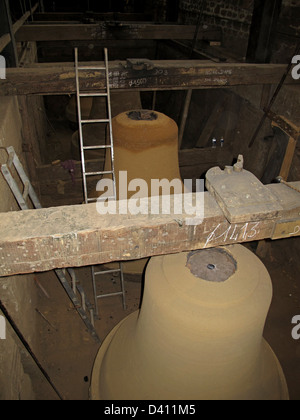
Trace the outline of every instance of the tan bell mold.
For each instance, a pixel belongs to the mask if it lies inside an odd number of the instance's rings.
[[[142,110],[135,110],[122,113],[113,118],[112,123],[113,136],[115,155],[115,169],[117,185],[117,196],[121,198],[119,189],[119,171],[127,171],[128,185],[132,179],[142,179],[146,181],[148,186],[148,197],[151,193],[151,180],[156,179],[166,179],[170,181],[174,179],[181,179],[179,168],[178,153],[178,127],[174,120],[163,114],[156,111]],[[110,154],[106,160],[106,168],[110,169]],[[128,192],[128,199],[135,193]]]
[[[114,154],[117,194],[118,199],[125,196],[120,196],[119,185],[119,171],[127,171],[127,188],[130,181],[137,179],[142,179],[146,181],[148,188],[148,197],[151,193],[151,180],[156,179],[160,180],[165,179],[171,181],[175,179],[181,179],[178,157],[178,127],[175,121],[162,113],[155,111],[137,109],[124,112],[113,118],[112,124],[114,147]],[[123,271],[128,274],[142,274],[148,259],[139,260],[127,262],[123,264]],[[111,170],[110,158],[110,154],[108,149],[105,166],[106,171]],[[135,192],[127,192],[127,198],[130,199]]]
[[[288,400],[288,392],[283,372],[275,355],[263,337],[263,331],[272,297],[272,286],[269,274],[259,259],[242,245],[235,245],[227,247],[151,258],[146,271],[144,294],[141,309],[120,322],[106,338],[96,358],[91,381],[91,399],[120,400]]]

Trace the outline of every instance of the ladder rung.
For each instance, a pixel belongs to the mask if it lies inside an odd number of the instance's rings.
[[[91,66],[78,66],[77,69],[80,70],[106,70],[106,67],[104,66],[97,66],[99,67]]]
[[[123,295],[125,293],[121,292],[115,292],[117,293],[113,293],[100,295],[97,296],[97,299],[102,298],[113,296]]]
[[[117,273],[121,272],[121,269],[112,269],[110,270],[105,270],[97,272],[94,272],[95,277],[97,275],[99,275],[113,273]]]
[[[96,146],[85,146],[84,145],[83,150],[91,150],[111,148],[113,146],[109,145],[100,145]]]
[[[99,197],[92,198],[88,198],[87,201],[88,202],[104,201],[109,200],[115,200],[116,202],[116,197],[114,196],[110,196],[103,198],[102,199],[99,195]]]
[[[102,202],[100,201],[112,200],[116,201],[116,197],[115,196],[111,196],[105,197],[103,198],[99,196],[97,199],[97,201]]]
[[[79,96],[82,97],[104,97],[109,95],[106,93],[80,93]]]
[[[85,172],[85,176],[89,176],[102,175],[108,175],[108,174],[112,175],[113,173],[113,171],[100,171],[96,172]]]
[[[81,123],[108,123],[111,121],[108,119],[91,119],[87,120],[81,120]]]

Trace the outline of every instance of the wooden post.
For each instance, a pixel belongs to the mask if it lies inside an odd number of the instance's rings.
[[[9,67],[18,67],[18,57],[16,44],[14,36],[13,27],[10,13],[9,0],[0,0],[0,34],[5,36],[5,40],[6,44],[4,45],[5,49],[3,53],[6,59],[7,65]],[[3,43],[3,38],[2,41]],[[1,37],[0,40],[1,41]]]
[[[254,9],[251,28],[250,32],[248,49],[247,54],[247,62],[266,63],[270,62],[272,51],[272,45],[274,38],[274,32],[276,28],[281,8],[282,0],[254,0]]]
[[[183,140],[183,137],[186,125],[189,109],[191,101],[192,94],[193,90],[191,89],[189,89],[186,94],[186,95],[183,112],[180,126],[179,135],[179,150],[181,149]]]
[[[289,139],[288,145],[286,150],[284,158],[280,172],[280,176],[284,181],[288,181],[288,179],[293,160],[299,136],[295,139],[291,137]]]

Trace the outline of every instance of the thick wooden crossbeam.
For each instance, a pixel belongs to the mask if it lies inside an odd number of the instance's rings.
[[[95,204],[61,207],[5,213],[1,214],[0,223],[0,276],[9,276],[22,273],[41,272],[58,268],[94,265],[115,261],[133,260],[146,257],[248,242],[270,238],[274,239],[289,238],[300,235],[300,193],[282,184],[275,184],[267,187],[277,200],[278,209],[274,214],[274,205],[269,213],[266,205],[266,211],[255,215],[255,219],[250,215],[246,221],[230,223],[213,197],[209,192],[205,192],[205,206],[203,223],[194,226],[186,224],[189,215],[99,215]],[[293,187],[300,188],[300,182],[293,183]]]
[[[144,68],[140,70],[130,67],[127,62],[114,61],[109,63],[111,88],[126,90],[173,90],[211,88],[220,88],[243,85],[268,85],[272,84],[277,85],[286,69],[286,65],[262,64],[214,63],[197,60],[166,60],[152,61],[153,68]],[[0,95],[32,95],[74,94],[76,90],[74,63],[52,63],[50,64],[33,64],[28,67],[7,69],[6,80],[0,80]],[[82,70],[80,75],[81,91],[91,92],[105,88],[105,70]],[[300,80],[294,80],[291,75],[286,80],[286,84],[299,84]],[[103,62],[93,63],[80,63],[89,66],[103,66]]]
[[[138,13],[105,12],[103,13],[97,12],[88,12],[84,13],[80,12],[44,12],[42,13],[35,13],[34,18],[35,22],[39,21],[46,22],[52,21],[58,23],[64,21],[82,21],[86,20],[95,21],[133,21],[137,22],[144,21],[151,21],[153,17],[152,14]]]
[[[12,29],[14,36],[17,32],[31,15],[33,14],[38,7],[38,3],[37,2],[31,10],[26,12],[20,19],[13,24],[13,25]],[[5,47],[11,42],[11,35],[7,33],[7,34],[2,35],[0,38],[0,52],[2,52]]]
[[[196,29],[195,25],[156,24],[148,23],[109,22],[99,22],[94,24],[73,24],[69,23],[65,24],[32,24],[22,27],[18,32],[16,36],[16,41],[63,41],[72,40],[77,41],[81,40],[112,39],[116,40],[121,39],[172,39],[193,40]],[[221,35],[220,30],[213,28],[209,28],[198,31],[198,39],[215,40],[220,40]]]

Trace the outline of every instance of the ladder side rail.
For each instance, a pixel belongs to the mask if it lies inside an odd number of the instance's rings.
[[[106,47],[104,50],[105,57],[106,77],[107,102],[107,108],[109,123],[109,135],[111,150],[110,149],[111,157],[111,164],[113,183],[114,194],[115,200],[117,199],[116,184],[115,168],[114,159],[114,143],[113,139],[112,120],[111,102],[110,93],[109,71],[108,64],[108,51]]]
[[[39,209],[43,208],[34,189],[27,175],[24,170],[23,166],[20,161],[18,156],[15,152],[14,147],[10,146],[6,148],[9,155],[12,154],[13,156],[13,161],[12,161],[17,172],[20,178],[24,185],[25,187],[26,183],[28,183],[29,191],[28,189],[28,194],[30,198],[35,209]]]
[[[9,187],[14,195],[21,210],[28,210],[28,206],[21,193],[18,186],[9,169],[7,165],[8,164],[2,164],[1,167],[1,171]]]
[[[78,48],[75,48],[75,66],[76,86],[77,108],[78,116],[79,138],[80,142],[81,160],[82,169],[83,175],[83,180],[84,198],[86,204],[88,202],[87,191],[86,170],[85,164],[84,147],[83,139],[82,118],[81,109],[80,90],[78,62]]]

